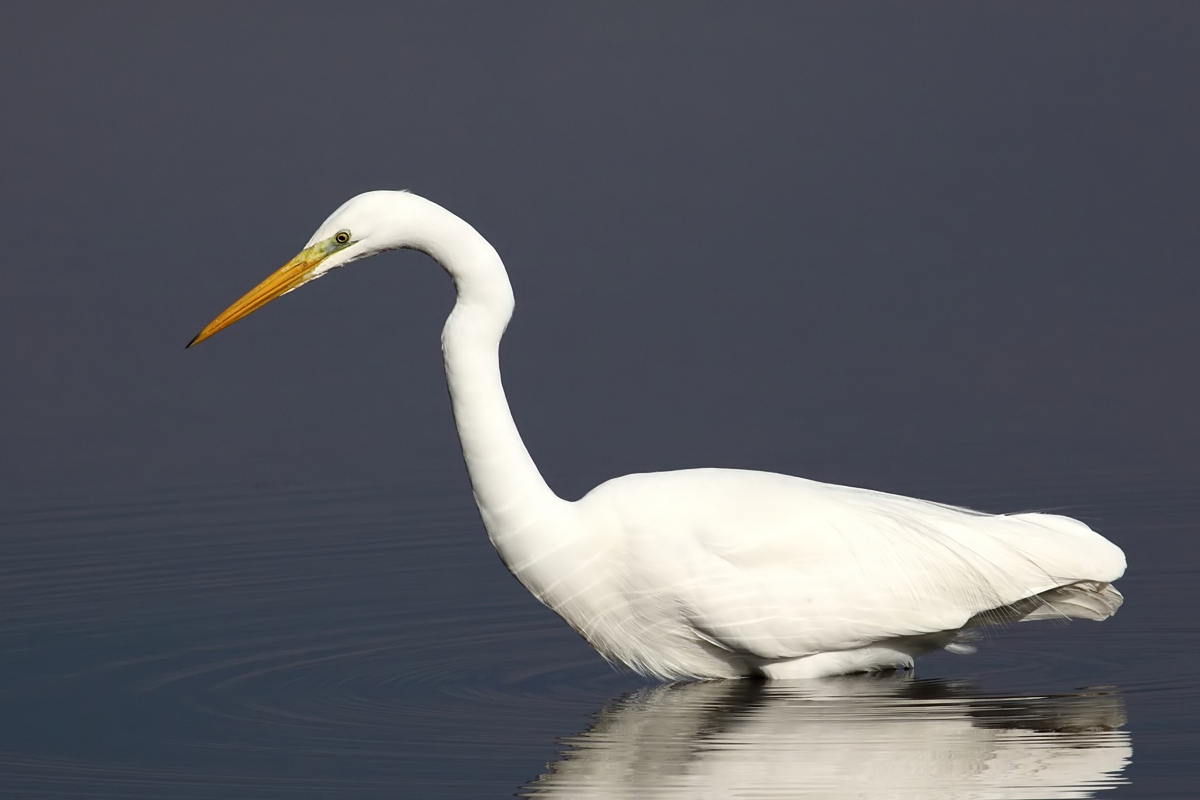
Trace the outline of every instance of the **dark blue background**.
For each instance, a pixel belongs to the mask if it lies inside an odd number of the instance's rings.
[[[410,188],[456,210],[494,242],[510,267],[519,305],[504,351],[507,387],[519,425],[553,486],[571,496],[625,471],[703,465],[749,466],[887,484],[895,471],[1002,474],[1030,462],[1055,470],[1128,463],[1191,465],[1200,428],[1193,354],[1200,339],[1198,249],[1200,10],[1191,2],[772,4],[10,3],[0,61],[0,237],[0,366],[7,384],[0,438],[3,490],[380,475],[428,460],[453,462],[456,445],[442,386],[436,336],[453,291],[428,259],[408,252],[378,259],[280,302],[192,353],[181,346],[220,309],[298,251],[317,224],[351,194],[374,188]]]
[[[29,793],[71,786],[199,797],[333,791],[421,791],[476,796],[527,781],[606,699],[631,686],[502,573],[474,515],[441,374],[438,331],[454,299],[450,281],[422,254],[390,253],[287,297],[190,352],[182,347],[216,313],[296,253],[319,223],[350,195],[374,188],[410,188],[461,214],[496,245],[510,270],[519,305],[502,351],[506,386],[519,427],[551,486],[569,498],[623,472],[706,465],[769,469],[996,510],[1058,509],[1084,518],[1128,551],[1127,607],[1104,626],[1023,627],[970,660],[934,661],[933,671],[1002,691],[1049,692],[1109,682],[1127,694],[1134,751],[1132,796],[1172,796],[1194,783],[1196,691],[1185,687],[1198,642],[1190,611],[1197,574],[1200,299],[1200,6],[1193,2],[654,3],[64,3],[11,1],[0,14],[0,374],[4,375],[0,438],[0,782]]]

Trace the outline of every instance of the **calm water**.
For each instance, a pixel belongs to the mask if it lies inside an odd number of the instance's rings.
[[[1200,561],[1200,315],[1199,2],[650,3],[308,2],[30,2],[4,3],[0,55],[0,377],[0,796],[28,798],[581,797],[1193,797],[1198,776],[1196,566]],[[453,297],[450,281],[423,254],[391,253],[288,296],[195,351],[181,348],[210,318],[298,251],[322,218],[359,191],[410,188],[461,214],[495,245],[510,269],[519,309],[503,346],[505,385],[526,442],[553,487],[574,497],[612,475],[685,466],[741,466],[798,474],[996,511],[1050,509],[1082,517],[1128,551],[1127,605],[1108,623],[1030,624],[990,633],[974,656],[926,656],[914,675],[767,687],[740,683],[661,687],[612,669],[508,576],[485,539],[459,462],[436,342]]]
[[[1181,604],[1194,595],[1195,567],[1171,561],[1172,544],[1193,536],[1200,508],[1189,481],[1170,484],[1144,476],[1084,476],[1052,486],[1017,486],[1004,495],[981,486],[930,486],[925,493],[986,506],[1034,507],[1056,497],[1101,526],[1131,552],[1126,607],[1107,623],[1031,624],[992,633],[974,656],[937,655],[920,660],[915,676],[857,677],[783,685],[736,682],[662,686],[613,670],[509,577],[486,542],[459,474],[400,475],[389,486],[289,487],[178,491],[91,500],[41,500],[5,510],[0,553],[0,649],[4,654],[0,700],[0,790],[18,797],[506,797],[946,797],[1023,798],[1191,796],[1200,768],[1192,757],[1200,740],[1194,672],[1197,622]]]

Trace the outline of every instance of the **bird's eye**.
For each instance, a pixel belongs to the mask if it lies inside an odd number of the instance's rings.
[[[341,244],[345,244],[350,241],[351,235],[349,231],[344,230],[335,234],[334,239],[336,243]]]

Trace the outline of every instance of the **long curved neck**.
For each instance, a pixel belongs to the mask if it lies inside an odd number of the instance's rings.
[[[457,302],[444,327],[442,339],[446,376],[463,453],[478,507],[490,535],[499,547],[505,536],[523,531],[554,506],[564,503],[547,486],[518,433],[503,389],[499,365],[499,344],[514,307],[513,292],[501,259],[493,247],[466,222],[432,202],[422,209],[420,232],[407,246],[427,252],[453,277],[457,291]]]

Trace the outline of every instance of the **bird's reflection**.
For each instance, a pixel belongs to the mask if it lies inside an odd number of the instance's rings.
[[[940,798],[1083,798],[1125,782],[1121,775],[1132,754],[1121,698],[1110,690],[1041,697],[987,697],[962,684],[919,680],[894,675],[783,683],[740,681],[694,683],[652,688],[610,701],[587,731],[563,742],[570,747],[523,795],[538,798],[703,798],[707,797]]]

